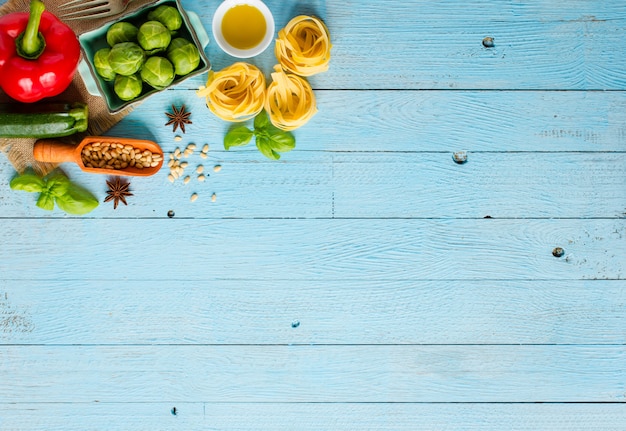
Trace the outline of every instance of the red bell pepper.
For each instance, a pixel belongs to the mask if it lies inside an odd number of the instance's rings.
[[[80,47],[75,32],[46,10],[41,0],[32,0],[30,4],[30,12],[16,12],[0,17],[0,85],[6,94],[21,102],[35,102],[43,98],[57,95],[63,92],[70,84],[76,71],[80,55]]]

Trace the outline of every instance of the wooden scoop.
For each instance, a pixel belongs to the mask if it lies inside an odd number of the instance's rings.
[[[158,172],[163,163],[163,152],[159,145],[152,141],[136,139],[101,136],[87,136],[77,145],[69,144],[52,139],[40,139],[34,145],[33,155],[36,161],[58,163],[71,161],[76,163],[83,171],[101,174],[125,176],[149,176]]]

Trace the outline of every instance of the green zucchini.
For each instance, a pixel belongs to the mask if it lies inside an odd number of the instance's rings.
[[[88,123],[88,106],[83,103],[50,103],[46,104],[29,105],[13,104],[0,104],[0,138],[49,138],[67,136],[79,132],[86,131]]]

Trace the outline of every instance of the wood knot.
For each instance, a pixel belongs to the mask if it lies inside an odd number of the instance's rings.
[[[482,45],[486,48],[492,48],[495,46],[494,39],[491,37],[485,37],[482,41]]]
[[[459,164],[463,164],[467,162],[467,153],[464,151],[458,151],[454,153],[452,157],[455,163]]]
[[[564,254],[564,249],[560,247],[555,247],[552,252],[552,255],[555,257],[559,258],[563,256]]]

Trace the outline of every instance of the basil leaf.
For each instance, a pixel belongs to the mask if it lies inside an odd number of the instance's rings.
[[[269,118],[265,110],[263,110],[255,117],[254,122],[254,128],[258,130],[266,129],[270,123]]]
[[[54,197],[56,197],[64,195],[71,183],[69,179],[66,175],[59,171],[54,171],[44,178],[48,181],[46,187],[48,192]]]
[[[14,178],[10,182],[10,188],[13,190],[17,190],[29,192],[42,192],[45,188],[45,181],[41,178],[34,174],[27,173],[29,174],[23,174]]]
[[[296,142],[294,137],[291,133],[280,130],[270,135],[269,139],[271,148],[277,152],[287,152],[293,150],[295,147]]]
[[[280,155],[272,149],[269,138],[262,136],[257,136],[256,141],[256,145],[260,152],[266,157],[273,160],[278,160],[280,157]]]
[[[254,133],[245,126],[236,126],[231,128],[224,138],[224,146],[225,150],[229,150],[232,147],[243,146],[249,143]]]
[[[48,211],[52,211],[54,208],[54,198],[49,192],[45,191],[40,194],[40,195],[36,203],[36,205],[40,208]]]
[[[65,194],[56,197],[56,203],[60,209],[70,214],[82,215],[90,212],[98,206],[99,202],[91,193],[82,187],[75,184],[70,183]]]

